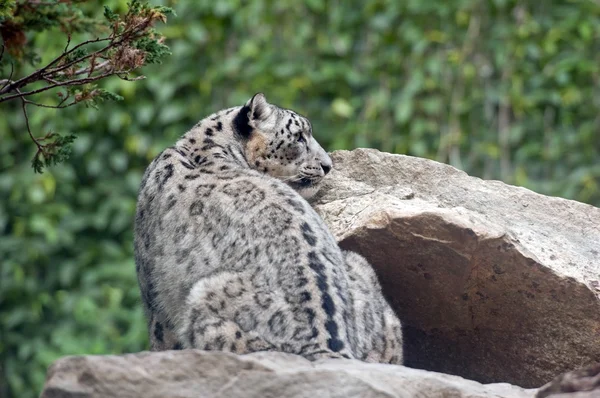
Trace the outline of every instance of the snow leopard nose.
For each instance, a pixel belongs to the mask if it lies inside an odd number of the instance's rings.
[[[312,136],[311,139],[311,148],[316,152],[314,157],[311,161],[314,168],[318,161],[323,171],[324,175],[328,174],[331,171],[333,163],[332,160],[328,154],[319,144]]]
[[[324,173],[324,175],[326,175],[331,171],[332,167],[332,160],[325,150],[321,147],[320,150],[319,162]]]

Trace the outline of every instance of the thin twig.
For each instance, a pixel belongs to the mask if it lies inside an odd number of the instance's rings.
[[[21,96],[22,107],[24,118],[25,118],[26,126],[28,133],[32,141],[34,142],[38,149],[36,155],[36,156],[41,152],[45,156],[45,152],[43,147],[33,135],[31,129],[28,115],[27,110],[26,108],[27,104],[26,100],[22,97]]]
[[[88,69],[87,76],[90,77],[93,73],[95,69],[96,65],[96,60],[97,56],[93,56],[90,60],[90,66],[87,68],[83,68],[83,70],[84,70]],[[111,62],[108,61],[105,61],[106,66],[107,65]],[[76,73],[80,72],[78,71],[74,72]]]
[[[74,105],[78,103],[79,102],[75,101],[65,105],[61,104],[66,100],[61,100],[61,102],[57,105],[50,105],[39,103],[25,99],[23,97],[23,99],[27,104],[36,106],[38,107],[56,109],[63,109]]]
[[[69,99],[71,95],[69,91],[67,90],[66,89],[66,94],[62,100],[61,100],[57,106],[62,106],[67,100],[68,99]],[[75,101],[74,103],[76,103]]]
[[[142,80],[146,78],[146,76],[142,75],[132,78],[127,76],[127,75],[116,74],[121,80],[128,81],[135,81]]]
[[[2,86],[0,89],[1,90],[5,88],[6,86],[12,82],[12,79],[14,71],[14,65],[11,61],[11,70],[8,79],[0,80],[1,83],[2,81]]]
[[[71,41],[71,34],[69,33],[67,33],[67,42],[63,51],[63,53],[67,53],[69,45],[70,45]]]
[[[52,84],[59,84],[60,82],[56,80],[44,76],[43,78],[42,76],[42,79]]]
[[[66,86],[80,85],[89,83],[106,78],[106,77],[116,75],[118,72],[109,72],[103,74],[88,78],[84,78],[71,80],[62,82],[58,82],[54,84],[34,90],[26,92],[10,95],[4,97],[0,97],[0,103],[16,98],[37,94],[57,87]],[[123,73],[129,73],[129,71],[123,71]]]
[[[94,66],[94,64],[91,66],[79,69],[71,74],[68,75],[71,76],[77,76],[83,74],[88,74],[88,78],[95,71],[99,71],[104,69],[111,64],[111,60],[108,60]],[[57,75],[62,76],[66,75],[66,73],[64,72],[58,72]]]

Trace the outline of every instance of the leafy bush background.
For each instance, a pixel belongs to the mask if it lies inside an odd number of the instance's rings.
[[[436,159],[486,179],[499,179],[544,193],[574,199],[600,206],[600,3],[592,1],[529,2],[506,0],[482,1],[365,0],[329,1],[264,0],[164,1],[178,12],[162,30],[174,54],[161,65],[145,68],[148,79],[134,84],[112,79],[102,85],[126,98],[122,102],[104,104],[99,111],[76,106],[62,111],[33,109],[30,116],[34,130],[77,134],[72,160],[41,175],[34,174],[29,163],[34,149],[25,132],[17,101],[0,109],[0,396],[33,397],[39,394],[48,364],[63,355],[137,352],[147,348],[147,339],[134,268],[132,249],[132,225],[137,189],[144,168],[152,158],[201,118],[221,108],[242,104],[255,92],[264,91],[270,101],[303,113],[313,121],[315,134],[328,150],[366,147]],[[49,58],[64,46],[63,34],[31,36]],[[113,0],[103,2],[124,11],[126,2]],[[87,5],[86,12],[101,15],[101,5]]]

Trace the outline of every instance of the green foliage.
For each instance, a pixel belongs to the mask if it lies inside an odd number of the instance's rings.
[[[72,148],[72,144],[76,137],[75,135],[71,134],[64,136],[51,132],[45,136],[36,140],[39,142],[44,140],[44,149],[36,152],[32,160],[32,167],[35,172],[42,173],[44,167],[48,167],[56,165],[68,159],[71,153]]]
[[[12,15],[14,8],[16,4],[16,0],[3,0],[1,1],[0,2],[0,21]]]
[[[315,134],[328,150],[367,147],[431,158],[455,165],[473,175],[515,183],[545,194],[562,196],[600,206],[600,82],[600,4],[591,1],[519,2],[515,0],[474,1],[358,0],[331,2],[322,0],[298,1],[181,0],[169,3],[179,15],[161,29],[173,54],[162,63],[143,69],[148,79],[135,83],[114,79],[98,84],[102,89],[124,97],[121,102],[105,102],[100,109],[73,107],[61,110],[37,109],[29,115],[33,129],[76,133],[70,160],[39,175],[32,172],[29,161],[34,152],[16,102],[0,105],[0,304],[0,385],[5,380],[12,396],[28,398],[38,395],[49,363],[62,355],[136,352],[147,348],[145,325],[141,309],[132,252],[132,226],[136,194],[143,171],[152,158],[203,117],[221,108],[242,104],[254,93],[264,91],[270,101],[302,112],[312,120]],[[42,34],[30,37],[46,62],[65,46],[60,36]],[[128,11],[126,1],[103,1],[119,15]],[[101,17],[104,10],[95,4],[83,3],[81,9]]]
[[[123,97],[117,94],[107,91],[103,89],[95,89],[98,93],[94,96],[94,100],[99,101],[99,100],[104,101],[122,101]]]
[[[146,54],[145,59],[146,64],[152,64],[159,63],[166,56],[171,54],[169,47],[159,42],[152,38],[147,37],[143,37],[136,41],[133,45],[136,48],[143,51]]]
[[[113,11],[108,6],[104,6],[104,17],[106,18],[109,23],[113,23],[117,21],[118,19],[118,14],[117,14]]]

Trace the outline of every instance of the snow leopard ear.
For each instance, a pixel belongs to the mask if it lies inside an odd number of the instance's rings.
[[[274,111],[273,106],[267,102],[265,95],[262,93],[257,93],[249,100],[247,104],[250,108],[249,117],[250,122],[254,121],[253,126],[258,127],[257,125],[268,120]]]
[[[233,121],[234,128],[238,135],[248,140],[254,129],[262,130],[263,129],[268,129],[277,121],[270,120],[272,115],[274,114],[274,106],[268,103],[263,93],[257,93],[242,107],[240,111],[235,117]]]

